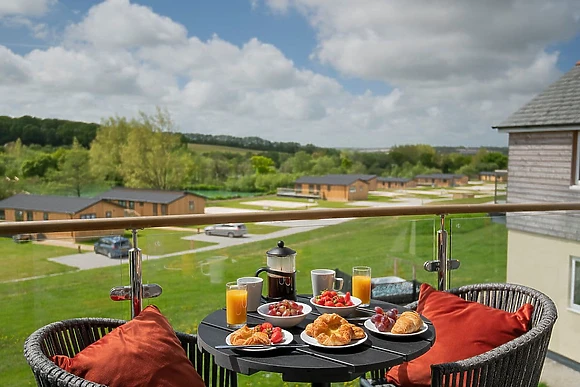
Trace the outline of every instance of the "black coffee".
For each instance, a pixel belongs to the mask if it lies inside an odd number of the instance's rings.
[[[279,301],[285,299],[292,300],[296,300],[295,277],[295,273],[289,273],[284,276],[280,276],[268,273],[268,297],[269,301]]]

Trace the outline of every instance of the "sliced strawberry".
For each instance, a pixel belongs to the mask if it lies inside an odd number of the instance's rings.
[[[284,337],[281,331],[273,331],[271,338],[271,342],[275,344],[280,343],[283,339]]]

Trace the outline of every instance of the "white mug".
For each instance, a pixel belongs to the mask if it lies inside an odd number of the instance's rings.
[[[334,270],[326,269],[315,269],[311,271],[311,276],[313,295],[314,296],[320,295],[322,291],[327,290],[333,290],[337,291],[342,289],[343,285],[343,278],[335,278],[336,274]]]
[[[210,282],[215,284],[216,283],[223,283],[224,272],[225,268],[225,262],[228,258],[224,256],[216,256],[208,258],[205,262],[200,262],[200,270],[203,275],[210,277]]]
[[[263,279],[260,277],[242,277],[237,279],[237,285],[246,284],[247,294],[247,310],[248,312],[257,310],[261,303],[262,290],[263,284]]]

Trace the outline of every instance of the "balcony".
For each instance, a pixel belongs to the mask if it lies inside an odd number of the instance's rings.
[[[508,230],[503,220],[487,214],[507,213],[522,223],[533,222],[539,211],[544,217],[559,217],[562,211],[580,211],[579,203],[538,203],[533,204],[460,205],[350,209],[282,211],[205,215],[169,216],[0,223],[0,235],[45,235],[44,239],[15,242],[10,238],[0,238],[3,268],[0,272],[0,293],[5,296],[1,317],[0,356],[4,360],[0,366],[3,386],[33,385],[34,379],[22,355],[22,346],[27,336],[38,328],[51,322],[79,317],[104,317],[129,320],[133,311],[131,302],[111,301],[109,292],[112,288],[129,285],[131,274],[127,258],[114,259],[93,252],[93,243],[104,230],[124,230],[128,238],[135,237],[143,254],[142,284],[160,284],[164,291],[158,298],[144,298],[141,305],[156,304],[177,331],[196,334],[198,324],[207,314],[224,306],[224,283],[251,274],[267,263],[265,253],[281,239],[297,253],[297,293],[310,293],[310,270],[317,268],[338,268],[346,272],[356,265],[372,266],[372,277],[394,277],[428,283],[439,288],[491,282],[506,282],[508,271],[517,281],[518,275],[508,260]],[[203,225],[228,222],[246,222],[249,234],[241,239],[204,235]],[[238,375],[239,386],[278,386],[284,384],[278,374],[261,372],[250,376]],[[437,261],[443,252],[446,259],[461,261],[460,269],[432,272],[424,270],[425,261]],[[70,236],[72,231],[84,231],[85,240],[73,242]],[[448,234],[441,251],[441,229]],[[356,381],[341,385],[357,386]]]

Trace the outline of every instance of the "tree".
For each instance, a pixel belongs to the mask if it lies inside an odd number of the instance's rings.
[[[191,173],[190,157],[181,141],[181,136],[174,132],[174,125],[168,113],[158,109],[156,114],[150,116],[140,112],[140,118],[129,123],[129,131],[127,140],[121,148],[120,157],[123,167],[120,172],[126,186],[138,188],[173,189],[185,186]]]
[[[88,151],[81,146],[79,142],[75,138],[73,141],[73,145],[71,150],[67,151],[58,166],[58,170],[51,174],[53,179],[59,181],[64,185],[72,189],[79,198],[83,192],[83,188],[93,183],[95,179],[94,179],[89,167],[90,163],[90,156]]]
[[[266,174],[274,172],[275,170],[274,166],[275,164],[273,160],[269,158],[264,156],[255,155],[251,157],[251,163],[254,170],[256,174]]]
[[[21,168],[23,177],[31,177],[35,176],[40,177],[44,177],[50,169],[57,169],[57,159],[50,154],[42,153],[37,155],[32,159],[24,161]]]
[[[116,185],[122,185],[123,179],[123,168],[121,160],[121,151],[127,144],[128,140],[128,136],[133,124],[125,118],[117,117],[112,117],[103,121],[91,145],[90,152],[90,168],[94,175],[99,177],[103,180],[112,182]]]

